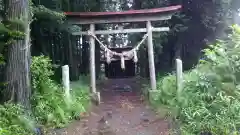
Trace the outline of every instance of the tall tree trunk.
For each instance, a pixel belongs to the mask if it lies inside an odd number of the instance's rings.
[[[101,63],[100,62],[101,54],[101,50],[100,45],[101,44],[97,43],[95,45],[95,56],[96,70],[96,79],[99,79],[100,73],[100,69]],[[99,28],[98,24],[97,26],[96,24],[96,28]]]
[[[8,53],[6,71],[6,79],[7,85],[5,95],[6,100],[10,100],[13,102],[19,103],[28,109],[30,109],[30,105],[29,100],[31,92],[30,81],[30,55],[31,57],[30,50],[30,39],[29,35],[30,31],[29,24],[30,23],[29,16],[29,0],[7,0],[7,4],[8,10],[7,19],[12,21],[17,19],[21,21],[24,26],[22,30],[20,24],[13,30],[22,31],[26,34],[23,40],[17,40],[8,46]]]
[[[83,40],[82,51],[81,49],[82,53],[82,55],[81,59],[82,57],[81,64],[81,68],[80,66],[83,75],[87,75],[89,72],[89,43],[87,41],[88,38],[85,36],[83,36]]]

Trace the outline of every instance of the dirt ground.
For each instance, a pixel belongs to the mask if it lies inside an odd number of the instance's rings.
[[[101,92],[102,103],[98,106],[93,107],[92,110],[87,117],[79,121],[76,121],[71,124],[65,129],[60,130],[56,131],[55,135],[168,135],[169,124],[166,119],[161,118],[144,103],[144,99],[140,92],[140,85],[138,84],[136,79],[131,78],[129,79],[118,79],[108,80],[100,85],[99,84],[99,89]]]

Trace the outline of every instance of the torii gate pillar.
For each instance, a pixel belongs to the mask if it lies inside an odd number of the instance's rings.
[[[91,35],[89,38],[90,43],[89,41],[90,45],[90,75],[91,79],[90,79],[91,81],[90,86],[92,97],[92,98],[96,104],[99,104],[100,102],[100,92],[97,92],[96,89],[96,77],[95,62],[95,40]],[[90,24],[90,31],[94,36],[95,34],[95,24]]]
[[[150,80],[151,88],[152,90],[156,90],[157,89],[156,86],[156,78],[155,71],[154,56],[153,44],[152,37],[152,28],[151,21],[147,21],[146,25],[147,29],[148,39],[147,38],[148,51],[149,67],[150,76]]]

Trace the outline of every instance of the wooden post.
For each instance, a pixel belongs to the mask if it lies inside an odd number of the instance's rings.
[[[91,35],[90,37],[90,68],[91,84],[91,91],[92,93],[96,93],[96,80],[95,65],[95,40]],[[90,24],[90,32],[93,34],[95,34],[95,24]]]
[[[150,78],[151,84],[151,88],[152,90],[156,90],[157,89],[156,86],[156,80],[155,71],[154,56],[153,44],[152,37],[152,26],[150,21],[147,21],[147,25],[146,23],[147,27],[148,41],[148,52],[149,66]]]
[[[98,104],[100,103],[100,93],[96,91],[96,77],[95,62],[95,40],[91,35],[90,38],[90,70],[91,82],[90,86],[92,94],[92,97],[95,103]],[[95,35],[95,24],[90,24],[90,30],[91,34]]]
[[[182,61],[180,59],[176,59],[176,75],[177,89],[178,94],[182,91],[183,85],[183,74],[182,65]]]
[[[66,94],[67,99],[70,99],[70,86],[69,71],[69,66],[68,65],[64,65],[63,67],[62,65],[62,79],[63,87],[65,91],[65,96]]]

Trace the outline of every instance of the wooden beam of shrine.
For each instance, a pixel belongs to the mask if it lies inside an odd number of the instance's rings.
[[[95,31],[95,35],[106,35],[111,34],[126,33],[143,33],[147,32],[147,29],[145,28],[139,28],[137,29],[131,29],[115,30],[99,30]],[[157,28],[152,28],[152,32],[159,32],[168,31],[170,30],[169,27],[155,27]],[[81,31],[77,32],[73,32],[72,35],[88,35],[88,32],[86,31]]]
[[[108,17],[90,18],[79,18],[69,17],[68,20],[68,24],[92,24],[90,23],[97,24],[102,24],[119,23],[139,22],[152,21],[160,21],[167,20],[171,19],[171,17],[173,13],[165,13],[164,15],[154,14],[146,16],[146,15],[139,15],[121,16]]]

